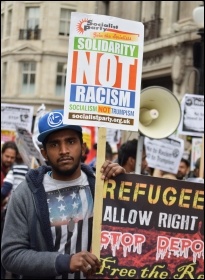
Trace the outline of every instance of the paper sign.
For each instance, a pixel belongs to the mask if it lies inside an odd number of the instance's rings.
[[[179,133],[184,135],[203,136],[204,132],[204,96],[200,95],[185,94],[182,100],[181,104],[182,112],[182,116],[181,121],[179,127]]]
[[[32,106],[28,106],[13,104],[8,104],[2,103],[1,106],[1,130],[8,130],[15,131],[16,129],[16,125],[22,127],[20,128],[24,128],[30,132],[31,132],[33,117],[33,108]]]
[[[184,140],[179,138],[171,138],[171,137],[158,140],[159,139],[150,139],[147,137],[145,137],[145,143],[146,155],[147,155],[146,159],[148,163],[148,166],[154,168],[164,171],[176,174],[183,154],[184,148]]]
[[[65,95],[64,112],[64,123],[71,124],[102,127],[134,131],[138,131],[141,80],[143,49],[144,33],[144,27],[141,22],[131,21],[113,17],[100,15],[76,13],[74,11],[71,15],[71,26],[70,30],[67,74]]]

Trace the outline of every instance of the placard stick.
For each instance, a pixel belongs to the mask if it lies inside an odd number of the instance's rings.
[[[103,202],[103,190],[104,180],[101,179],[101,175],[100,170],[105,160],[106,138],[106,128],[102,127],[101,126],[98,130],[97,150],[96,167],[96,174],[95,193],[94,206],[93,217],[93,221],[92,242],[92,253],[96,255],[99,259],[100,258],[100,254],[101,234],[102,214]]]
[[[204,134],[202,138],[201,149],[201,156],[200,163],[199,176],[200,178],[204,178]]]
[[[141,174],[141,164],[142,160],[143,148],[144,140],[144,136],[139,134],[138,138],[137,151],[136,158],[135,173],[137,174]]]
[[[35,162],[36,160],[34,156],[33,156],[31,161],[31,165],[30,168],[33,169],[35,168]]]

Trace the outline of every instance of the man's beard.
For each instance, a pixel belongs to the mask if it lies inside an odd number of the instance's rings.
[[[176,177],[178,180],[182,180],[185,176],[181,173],[178,173],[176,176]]]
[[[73,175],[78,168],[80,164],[80,160],[75,164],[74,165],[74,166],[69,169],[65,170],[62,170],[57,167],[51,163],[51,162],[48,158],[47,162],[48,160],[48,165],[52,167],[52,168],[55,172],[57,174],[61,176],[65,176],[65,177]]]

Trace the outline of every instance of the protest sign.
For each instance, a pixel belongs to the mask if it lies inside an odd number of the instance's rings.
[[[46,163],[45,162],[42,156],[38,150],[36,148],[33,142],[32,134],[30,132],[23,128],[16,126],[16,133],[17,135],[16,140],[15,140],[19,151],[22,157],[25,164],[32,168],[36,167],[40,165],[44,165]],[[36,162],[35,163],[35,164],[32,163]]]
[[[30,132],[31,132],[33,117],[33,106],[28,106],[16,104],[10,104],[2,103],[1,106],[1,130],[11,131],[15,131],[16,129],[16,125],[21,127],[24,128]]]
[[[181,103],[182,115],[181,122],[180,122],[178,130],[179,130],[179,134],[188,135],[199,136],[203,136],[204,132],[204,96],[200,95],[189,94],[185,94],[183,98]]]
[[[103,205],[101,235],[101,249],[100,256],[102,265],[99,272],[94,275],[92,279],[200,279],[204,279],[204,219],[203,215],[204,211],[204,185],[197,183],[159,178],[134,174],[122,174],[105,182],[103,192]]]
[[[160,139],[151,139],[147,137],[145,137],[145,141],[146,157],[148,164],[148,166],[154,168],[171,173],[177,174],[178,169],[184,150],[184,140],[179,138],[171,137]]]
[[[138,130],[142,64],[144,33],[144,28],[142,23],[118,18],[100,15],[76,13],[71,13],[71,23],[69,41],[68,61],[64,109],[64,123],[91,126],[103,127],[126,130],[136,131]]]

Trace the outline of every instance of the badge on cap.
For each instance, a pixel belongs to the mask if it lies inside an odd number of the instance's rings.
[[[57,127],[61,125],[63,121],[63,117],[61,113],[59,112],[52,112],[48,115],[47,122],[50,127]]]

